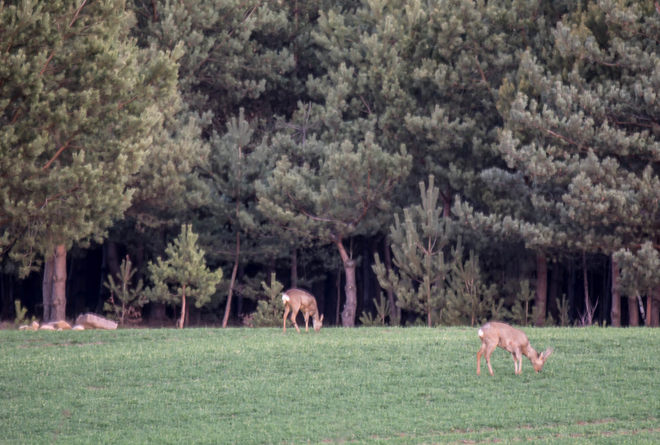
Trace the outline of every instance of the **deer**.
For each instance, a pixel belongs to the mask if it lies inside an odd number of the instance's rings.
[[[284,292],[282,296],[282,300],[285,307],[283,322],[283,333],[286,333],[286,324],[287,316],[290,312],[290,318],[297,332],[300,333],[300,330],[296,322],[296,318],[299,311],[303,312],[305,323],[305,331],[308,332],[308,325],[310,314],[313,319],[313,329],[317,332],[321,329],[324,316],[319,314],[316,299],[312,294],[301,289],[293,288]]]
[[[525,333],[505,323],[499,322],[491,321],[484,324],[478,331],[478,335],[482,342],[481,347],[477,353],[477,375],[480,375],[480,362],[482,355],[485,355],[490,375],[494,375],[490,361],[490,357],[492,353],[498,346],[503,349],[511,353],[514,363],[514,371],[516,375],[521,374],[522,368],[522,356],[524,355],[529,359],[537,373],[541,371],[547,359],[553,352],[553,348],[548,348],[539,355],[536,350],[532,347]]]

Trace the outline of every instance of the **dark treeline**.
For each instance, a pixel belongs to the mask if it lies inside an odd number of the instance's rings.
[[[315,293],[327,325],[414,324],[474,324],[493,318],[534,325],[659,325],[660,317],[660,8],[655,1],[380,0],[362,1],[201,0],[193,2],[126,0],[87,1],[61,0],[49,2],[6,2],[0,13],[0,255],[0,319],[35,317],[45,320],[69,318],[90,310],[125,321],[136,320],[171,326],[180,315],[189,325],[277,325],[278,290],[297,285]]]

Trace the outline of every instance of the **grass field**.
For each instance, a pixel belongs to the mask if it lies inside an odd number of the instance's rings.
[[[490,378],[483,362],[482,376],[476,376],[476,353],[480,345],[475,328],[327,328],[318,333],[298,334],[293,330],[232,328],[228,329],[132,329],[112,331],[50,332],[0,331],[0,444],[173,443],[372,443],[395,444],[420,443],[508,443],[532,440],[538,443],[660,443],[660,329],[551,328],[526,330],[534,348],[556,348],[541,374],[535,374],[528,360],[524,358],[522,375],[515,377],[511,356],[499,348],[492,357],[495,376]]]

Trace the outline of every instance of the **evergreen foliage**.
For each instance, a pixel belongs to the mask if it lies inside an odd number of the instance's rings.
[[[405,177],[410,167],[410,158],[403,147],[400,152],[392,154],[386,152],[375,142],[373,133],[367,132],[357,145],[348,140],[326,144],[315,138],[307,141],[300,149],[312,154],[304,163],[295,163],[291,156],[283,155],[266,181],[258,188],[259,208],[273,222],[307,241],[313,240],[322,244],[333,244],[337,247],[344,266],[347,283],[347,299],[342,316],[343,326],[354,326],[357,305],[355,275],[355,261],[346,249],[343,241],[352,236],[373,230],[374,219],[370,219],[375,213],[387,211],[390,205],[389,200],[391,191],[401,178]],[[297,145],[288,135],[277,140],[280,146],[291,148],[295,154]]]
[[[181,305],[181,314],[176,327],[183,328],[186,322],[186,307],[188,298],[195,300],[195,306],[199,308],[208,303],[215,292],[218,284],[222,279],[222,269],[213,272],[209,270],[204,259],[204,251],[197,246],[198,235],[193,232],[191,225],[182,225],[180,234],[172,243],[168,244],[165,252],[167,256],[164,260],[159,256],[155,262],[150,262],[148,266],[153,287],[149,289],[148,295],[151,301],[161,301],[168,304]]]
[[[257,308],[254,314],[253,321],[255,327],[273,327],[281,325],[283,318],[284,306],[282,300],[282,291],[284,287],[276,278],[275,274],[271,272],[270,285],[262,281],[261,284],[263,290],[266,294],[266,299],[260,299],[257,303]]]
[[[614,255],[621,268],[621,276],[619,282],[620,290],[630,298],[636,298],[639,304],[640,310],[647,326],[650,325],[650,317],[653,309],[652,304],[655,290],[660,286],[660,276],[658,272],[660,269],[660,254],[656,248],[650,242],[646,242],[635,253],[628,249],[620,250]],[[647,304],[645,309],[642,303],[642,297],[646,297]]]
[[[56,245],[71,246],[74,242],[103,236],[106,230],[129,207],[134,189],[127,187],[132,176],[142,165],[152,139],[152,133],[162,122],[161,103],[169,101],[176,91],[176,52],[141,51],[128,36],[134,21],[121,0],[88,3],[70,0],[59,0],[50,2],[23,2],[19,5],[7,4],[0,11],[3,28],[0,38],[3,62],[0,66],[0,179],[0,250],[23,265],[22,274],[26,274],[43,255],[50,255]]]
[[[467,259],[463,260],[462,246],[458,243],[452,250],[452,255],[454,259],[451,264],[451,270],[449,276],[449,284],[447,292],[447,309],[443,317],[451,324],[469,324],[473,326],[486,321],[491,318],[496,319],[505,319],[509,312],[504,309],[504,299],[495,300],[497,289],[495,284],[487,285],[483,280],[478,257],[471,249]]]
[[[390,229],[391,246],[394,255],[393,262],[397,269],[386,270],[378,255],[375,256],[374,270],[382,287],[393,291],[397,297],[397,304],[402,308],[424,316],[429,327],[440,319],[446,303],[447,281],[451,262],[445,260],[445,248],[449,243],[450,232],[448,220],[442,217],[442,207],[438,205],[439,189],[434,184],[434,177],[430,175],[427,187],[422,181],[419,185],[422,204],[404,209],[404,220],[402,224],[397,213]]]
[[[105,239],[104,253],[116,250],[131,254],[135,280],[144,275],[146,263],[164,249],[169,233],[192,221],[211,265],[232,275],[215,295],[199,297],[213,318],[225,302],[224,320],[254,306],[261,281],[272,272],[317,285],[334,303],[336,291],[346,290],[341,324],[353,327],[358,310],[364,310],[362,324],[383,323],[385,302],[424,316],[426,323],[475,323],[491,316],[528,324],[534,290],[533,324],[555,319],[565,326],[579,313],[620,325],[623,313],[634,326],[641,312],[647,325],[659,325],[660,171],[659,51],[660,11],[655,0],[625,1],[411,0],[308,0],[91,1],[56,0],[47,2],[6,2],[0,10],[0,249],[3,272],[19,267],[20,279],[43,264],[44,320],[65,318],[66,292],[82,281],[66,275],[76,271],[66,253],[74,246],[85,249]],[[3,317],[11,316],[15,280],[0,280],[0,308]],[[432,175],[433,184],[423,190],[422,205],[410,205],[420,183]],[[104,266],[114,274],[119,270],[119,255],[104,255]],[[164,301],[184,305],[183,296],[172,284]],[[376,279],[388,290],[387,298],[373,299]],[[329,255],[338,252],[346,283],[335,277],[338,262]],[[385,239],[392,244],[393,266],[383,245]],[[90,304],[81,298],[69,312]],[[622,312],[619,291],[629,302]],[[368,314],[373,300],[378,314]],[[450,244],[460,238],[465,247]]]
[[[530,286],[529,280],[521,280],[519,292],[517,298],[511,310],[512,317],[516,324],[523,326],[526,326],[530,324],[532,317],[532,303],[534,296],[533,292]]]
[[[390,310],[390,306],[389,302],[381,291],[378,301],[374,297],[373,302],[376,310],[376,314],[375,316],[370,312],[363,311],[362,315],[358,318],[363,326],[384,326],[389,318]],[[394,324],[391,319],[389,324]]]
[[[110,314],[113,318],[117,319],[120,325],[124,325],[128,321],[139,321],[142,317],[142,307],[149,301],[144,292],[144,286],[141,278],[133,288],[132,284],[133,278],[137,271],[132,267],[132,263],[128,254],[120,266],[118,280],[116,283],[112,275],[108,275],[107,280],[103,285],[110,290],[110,299],[104,303],[104,311]]]

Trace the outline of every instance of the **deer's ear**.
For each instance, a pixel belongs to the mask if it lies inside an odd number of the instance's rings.
[[[553,350],[553,348],[548,348],[542,353],[542,357],[544,361],[545,360],[552,354]]]
[[[323,322],[324,316],[324,314],[322,314],[320,318],[320,321]]]

